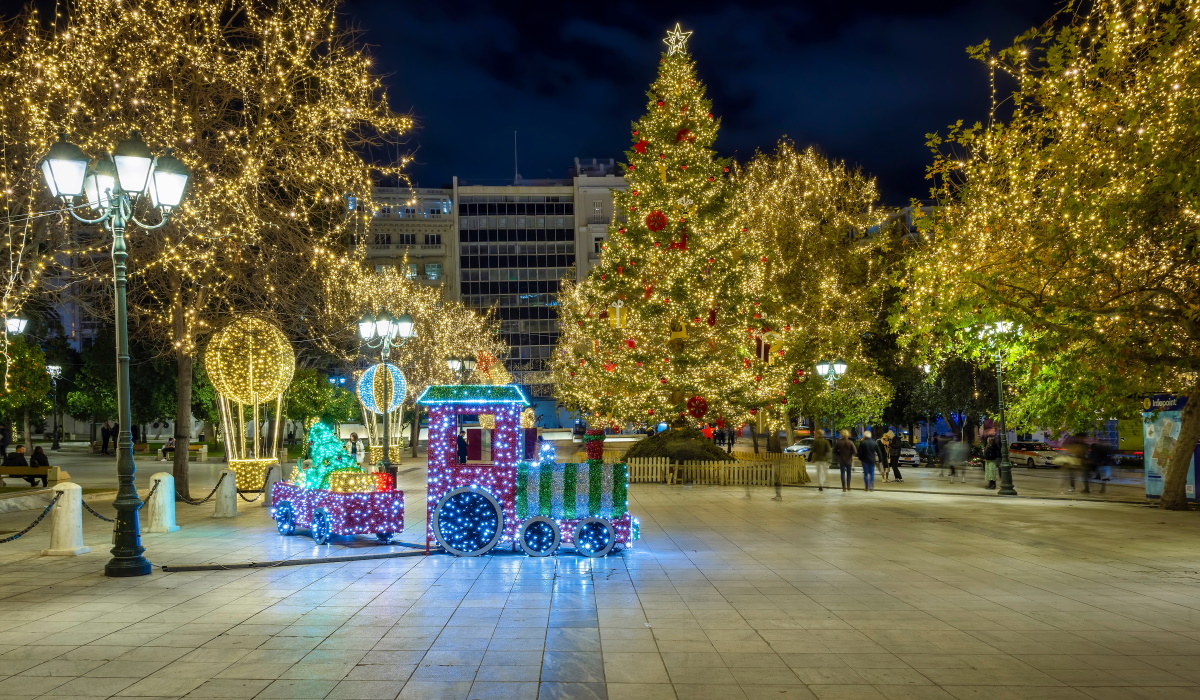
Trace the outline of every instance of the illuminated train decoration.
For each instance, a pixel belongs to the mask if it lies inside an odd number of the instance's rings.
[[[460,556],[480,556],[502,543],[520,547],[528,556],[551,556],[563,545],[571,545],[583,556],[600,557],[630,546],[638,536],[638,524],[628,511],[628,469],[624,463],[605,464],[601,458],[603,435],[588,435],[588,460],[580,464],[554,462],[552,446],[544,446],[536,461],[519,461],[523,448],[520,413],[530,404],[516,385],[430,386],[416,402],[429,409],[429,434],[427,500],[427,536],[448,552]],[[491,463],[459,464],[457,458],[457,415],[494,414]]]
[[[455,556],[479,556],[504,543],[535,557],[552,556],[565,544],[587,557],[601,557],[628,547],[639,537],[639,522],[628,512],[628,469],[625,463],[603,463],[603,431],[589,431],[585,439],[588,459],[580,463],[556,463],[552,444],[543,444],[535,460],[521,461],[524,445],[521,416],[529,402],[516,385],[431,385],[416,401],[430,411],[427,488],[427,542],[434,542]],[[309,528],[317,544],[324,544],[334,535],[375,533],[384,543],[403,530],[404,501],[387,473],[362,474],[337,443],[324,436],[312,435],[313,466],[294,472],[290,481],[277,483],[272,492],[272,515],[281,534],[291,535],[299,528]],[[460,464],[457,459],[458,415],[494,415],[490,463]],[[318,423],[313,430],[329,432],[329,428]]]

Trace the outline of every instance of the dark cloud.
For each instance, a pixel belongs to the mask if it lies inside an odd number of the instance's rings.
[[[783,134],[875,173],[887,200],[898,203],[927,194],[925,135],[959,119],[984,119],[989,99],[985,67],[967,58],[964,48],[988,38],[998,45],[1052,16],[1057,4],[1048,0],[862,3],[796,2],[723,3],[683,2],[538,3],[348,1],[347,16],[361,28],[387,78],[394,107],[411,111],[421,125],[410,143],[419,148],[413,172],[422,185],[439,185],[455,175],[478,182],[511,180],[513,131],[518,131],[520,170],[525,177],[561,176],[574,156],[621,157],[628,144],[627,125],[642,113],[665,30],[677,21],[695,32],[689,44],[723,125],[716,147],[723,153],[745,158],[759,148],[769,151]]]

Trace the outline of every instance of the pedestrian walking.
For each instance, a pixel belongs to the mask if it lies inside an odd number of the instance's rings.
[[[1087,446],[1083,439],[1083,433],[1077,433],[1064,441],[1065,453],[1062,459],[1067,468],[1065,478],[1068,483],[1068,492],[1074,492],[1076,481],[1083,466],[1087,450]]]
[[[853,460],[856,450],[854,443],[850,439],[850,431],[843,428],[840,432],[840,437],[833,446],[833,452],[837,460],[840,471],[842,491],[847,492],[850,488]]]
[[[864,484],[864,490],[869,492],[874,490],[875,465],[878,460],[880,447],[877,441],[873,439],[871,431],[865,430],[858,446],[858,458],[862,464]]]
[[[832,446],[825,436],[824,430],[818,430],[816,434],[809,453],[809,458],[816,471],[816,478],[818,490],[823,492],[832,453]]]
[[[106,420],[101,428],[102,446],[101,454],[106,455],[110,454],[109,451],[109,443],[113,436],[112,427],[109,421]]]
[[[901,451],[903,447],[902,441],[893,435],[889,446],[888,459],[887,465],[883,466],[886,473],[889,464],[893,473],[894,481],[898,483],[903,483],[902,474],[900,470],[900,461]]]
[[[1087,480],[1089,476],[1098,484],[1100,493],[1106,493],[1106,487],[1108,479],[1105,475],[1111,455],[1111,449],[1106,445],[1098,440],[1092,443],[1086,454],[1084,493],[1090,493],[1090,485]]]
[[[957,474],[960,482],[965,483],[967,475],[967,464],[969,457],[969,448],[967,443],[956,437],[953,441],[947,443],[946,448],[947,461],[949,468],[951,481],[952,482]]]
[[[987,482],[986,489],[995,489],[997,485],[999,461],[1001,457],[1001,451],[999,446],[995,437],[989,437],[984,452],[984,461],[985,465],[984,476]]]
[[[138,444],[140,436],[140,426],[136,423],[134,423],[131,428],[132,440],[133,444]]]

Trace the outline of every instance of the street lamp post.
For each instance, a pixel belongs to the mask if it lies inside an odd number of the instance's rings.
[[[393,383],[392,375],[387,365],[392,345],[401,345],[415,335],[415,326],[412,316],[406,313],[395,321],[385,309],[378,316],[366,315],[359,321],[359,333],[369,349],[381,349],[381,360],[384,366],[384,386],[382,446],[383,453],[382,464],[384,471],[393,476],[393,484],[396,484],[397,468],[391,465],[389,441],[390,403],[392,399]],[[398,337],[399,343],[395,342]]]
[[[998,495],[1013,496],[1019,495],[1014,487],[1012,479],[1012,467],[1007,439],[1006,418],[1006,402],[1003,379],[1003,350],[997,341],[995,353],[999,417],[999,444],[1001,451],[1001,461],[999,467],[1001,480]],[[1008,332],[1013,329],[1011,322],[1001,321],[990,324],[987,329],[994,337]]]
[[[461,357],[450,357],[446,359],[447,365],[451,372],[455,374],[459,382],[465,384],[467,379],[474,370],[477,364],[475,358],[469,355]]]
[[[839,359],[831,361],[827,360],[821,362],[816,365],[816,371],[821,378],[826,380],[831,391],[838,379],[846,373],[848,367],[844,361]],[[833,429],[836,434],[837,427],[834,424]]]
[[[59,436],[57,381],[62,372],[62,367],[55,365],[48,365],[46,369],[51,379],[53,394],[53,429],[51,450],[56,451],[61,449]]]
[[[142,554],[138,513],[142,505],[134,484],[135,466],[131,436],[130,363],[126,295],[126,258],[125,228],[131,222],[146,231],[162,228],[182,200],[189,176],[186,166],[168,151],[156,157],[135,130],[110,153],[102,153],[93,160],[63,136],[50,149],[39,165],[51,195],[62,201],[64,211],[81,223],[102,225],[112,233],[117,341],[117,402],[120,430],[117,440],[118,494],[116,498],[112,558],[105,566],[105,575],[116,577],[149,575],[152,565]],[[161,219],[157,224],[145,224],[134,215],[134,206],[147,199]],[[97,218],[86,218],[79,215],[74,200],[83,197]]]

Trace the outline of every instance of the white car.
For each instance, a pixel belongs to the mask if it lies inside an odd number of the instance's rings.
[[[1018,441],[1010,444],[1009,449],[1010,461],[1015,465],[1031,468],[1043,467],[1056,468],[1061,467],[1061,461],[1056,462],[1056,458],[1060,457],[1059,453],[1046,443],[1035,441]]]
[[[917,452],[907,440],[902,440],[900,444],[900,449],[899,464],[905,466],[915,467],[920,465],[920,457]]]
[[[802,439],[796,443],[783,448],[785,453],[804,455],[807,460],[814,438],[809,437]]]

